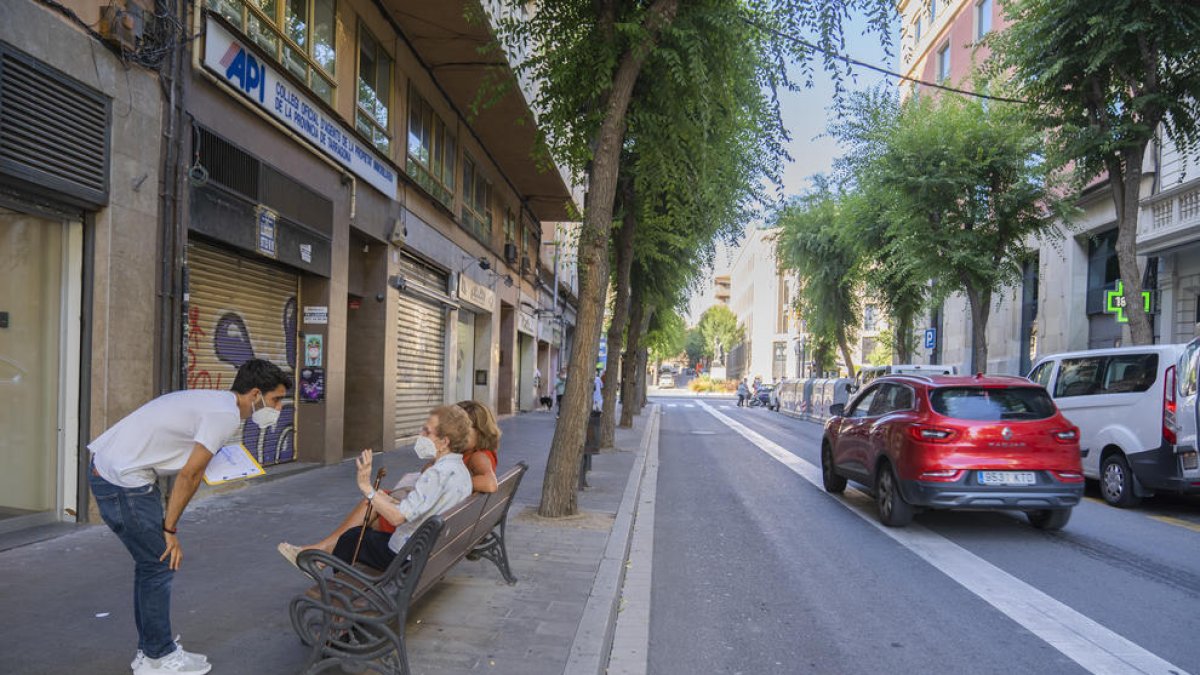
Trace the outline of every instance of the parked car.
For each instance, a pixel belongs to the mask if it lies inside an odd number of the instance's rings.
[[[916,509],[994,509],[1024,511],[1033,527],[1059,530],[1069,521],[1071,510],[1083,496],[1084,480],[1080,463],[1078,429],[1059,412],[1045,389],[1022,378],[1003,376],[900,376],[882,376],[864,388],[848,405],[831,405],[832,417],[825,423],[821,454],[824,489],[832,493],[842,493],[849,479],[869,487],[875,494],[881,522],[893,528],[909,524]]]
[[[1101,494],[1109,505],[1129,508],[1157,491],[1200,492],[1200,469],[1197,465],[1195,430],[1195,390],[1198,343],[1186,345],[1169,344],[1080,351],[1055,355],[1040,360],[1029,373],[1029,379],[1045,387],[1068,420],[1079,427],[1083,472],[1087,478],[1099,480]]]
[[[675,385],[674,375],[669,372],[665,372],[660,375],[658,382],[658,388],[673,388]]]

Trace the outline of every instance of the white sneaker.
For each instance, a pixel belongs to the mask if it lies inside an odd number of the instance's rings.
[[[195,675],[202,675],[209,672],[212,666],[207,661],[201,660],[202,656],[190,653],[177,646],[175,651],[159,659],[154,659],[143,656],[141,663],[134,672],[135,675],[155,675],[175,673],[181,673]]]
[[[146,658],[144,652],[139,649],[136,653],[135,658],[131,663],[131,670],[136,672]],[[187,657],[200,662],[207,663],[207,659],[206,655],[188,652],[183,652]],[[173,641],[179,651],[183,649],[180,639],[181,635],[177,635]]]

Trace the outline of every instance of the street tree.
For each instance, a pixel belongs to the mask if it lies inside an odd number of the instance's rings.
[[[649,351],[652,361],[658,363],[665,360],[677,358],[684,350],[688,331],[682,317],[672,308],[665,308],[655,312],[648,329],[645,338],[646,347]]]
[[[684,345],[684,350],[686,354],[689,367],[694,368],[705,358],[711,358],[711,354],[706,351],[706,342],[697,327],[692,327],[687,330]]]
[[[1200,134],[1197,124],[1200,112],[1200,7],[1197,3],[1168,0],[1010,0],[1002,4],[1010,28],[989,38],[993,53],[991,66],[997,74],[1010,77],[1017,95],[1031,103],[1030,118],[1050,137],[1048,155],[1060,167],[1073,166],[1078,186],[1105,175],[1116,214],[1118,232],[1116,248],[1131,333],[1135,345],[1153,342],[1153,329],[1141,303],[1142,274],[1137,265],[1136,243],[1138,216],[1147,147],[1162,127],[1184,149],[1194,151]]]
[[[776,0],[764,3],[727,0],[631,2],[627,0],[547,0],[535,4],[529,13],[526,3],[511,0],[509,17],[500,21],[501,44],[510,52],[526,55],[517,69],[536,84],[534,108],[552,156],[567,165],[589,192],[578,243],[579,304],[576,333],[562,415],[556,429],[545,473],[539,515],[550,517],[568,516],[577,511],[576,487],[589,403],[588,379],[597,355],[604,299],[609,280],[608,246],[630,102],[643,67],[652,53],[662,49],[683,77],[694,55],[716,46],[707,39],[711,15],[726,23],[733,7],[746,27],[754,27],[757,38],[745,47],[767,55],[756,82],[769,89],[792,85],[785,72],[789,59],[808,65],[813,54],[811,48],[785,36],[811,31],[813,41],[831,52],[840,47],[843,26],[851,11],[864,11],[881,40],[888,40],[888,21],[895,13],[889,0]],[[823,64],[837,73],[841,64],[828,56]],[[697,79],[693,88],[702,93],[707,83]],[[782,153],[781,147],[766,147],[763,153]]]
[[[1056,241],[1062,236],[1057,225],[1072,216],[1068,201],[1043,158],[1042,135],[1028,123],[1025,115],[1015,104],[983,101],[945,93],[939,96],[910,99],[905,104],[881,154],[858,176],[858,187],[869,200],[881,205],[888,254],[937,279],[939,293],[964,292],[971,314],[971,369],[982,372],[987,369],[988,345],[985,337],[995,291],[1018,280],[1033,239]]]
[[[780,229],[776,242],[776,253],[782,267],[796,271],[800,283],[799,310],[805,319],[808,333],[818,340],[839,347],[850,378],[855,375],[855,365],[849,345],[861,324],[861,260],[853,242],[843,234],[844,215],[841,205],[842,198],[824,177],[819,176],[814,179],[814,189],[784,205],[775,216],[775,223]]]

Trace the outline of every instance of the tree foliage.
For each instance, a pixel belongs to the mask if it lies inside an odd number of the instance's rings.
[[[848,373],[854,377],[855,367],[849,344],[856,334],[861,322],[861,260],[852,241],[842,233],[846,213],[843,205],[844,197],[835,193],[826,178],[818,176],[812,191],[791,201],[777,213],[775,223],[780,229],[776,244],[777,257],[785,268],[795,270],[800,281],[799,308],[809,334],[826,344],[836,345],[841,350]]]
[[[1010,0],[1003,5],[1010,28],[989,38],[994,54],[989,67],[999,76],[1011,79],[1016,95],[1030,102],[1029,117],[1050,139],[1048,155],[1058,167],[1073,167],[1078,186],[1106,173],[1118,221],[1117,250],[1131,330],[1135,344],[1149,344],[1153,339],[1152,328],[1141,304],[1142,280],[1135,249],[1143,163],[1147,147],[1161,126],[1183,149],[1194,151],[1200,138],[1200,67],[1200,4],[1175,0]]]
[[[744,330],[739,324],[736,316],[726,305],[714,305],[703,312],[697,324],[697,329],[704,341],[706,355],[723,364],[724,358],[732,347],[744,340]]]
[[[687,329],[684,321],[673,308],[665,308],[656,311],[652,318],[645,338],[645,342],[652,360],[659,361],[676,358],[684,352],[687,335]]]

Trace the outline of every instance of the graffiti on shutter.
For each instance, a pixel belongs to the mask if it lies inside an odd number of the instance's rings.
[[[188,247],[189,291],[187,334],[187,388],[229,390],[239,367],[248,360],[258,358],[269,360],[294,377],[296,360],[298,278],[295,274],[194,241]],[[265,432],[251,420],[245,420],[229,443],[242,442],[262,464],[276,464],[295,460],[295,388],[285,398],[279,421]]]

